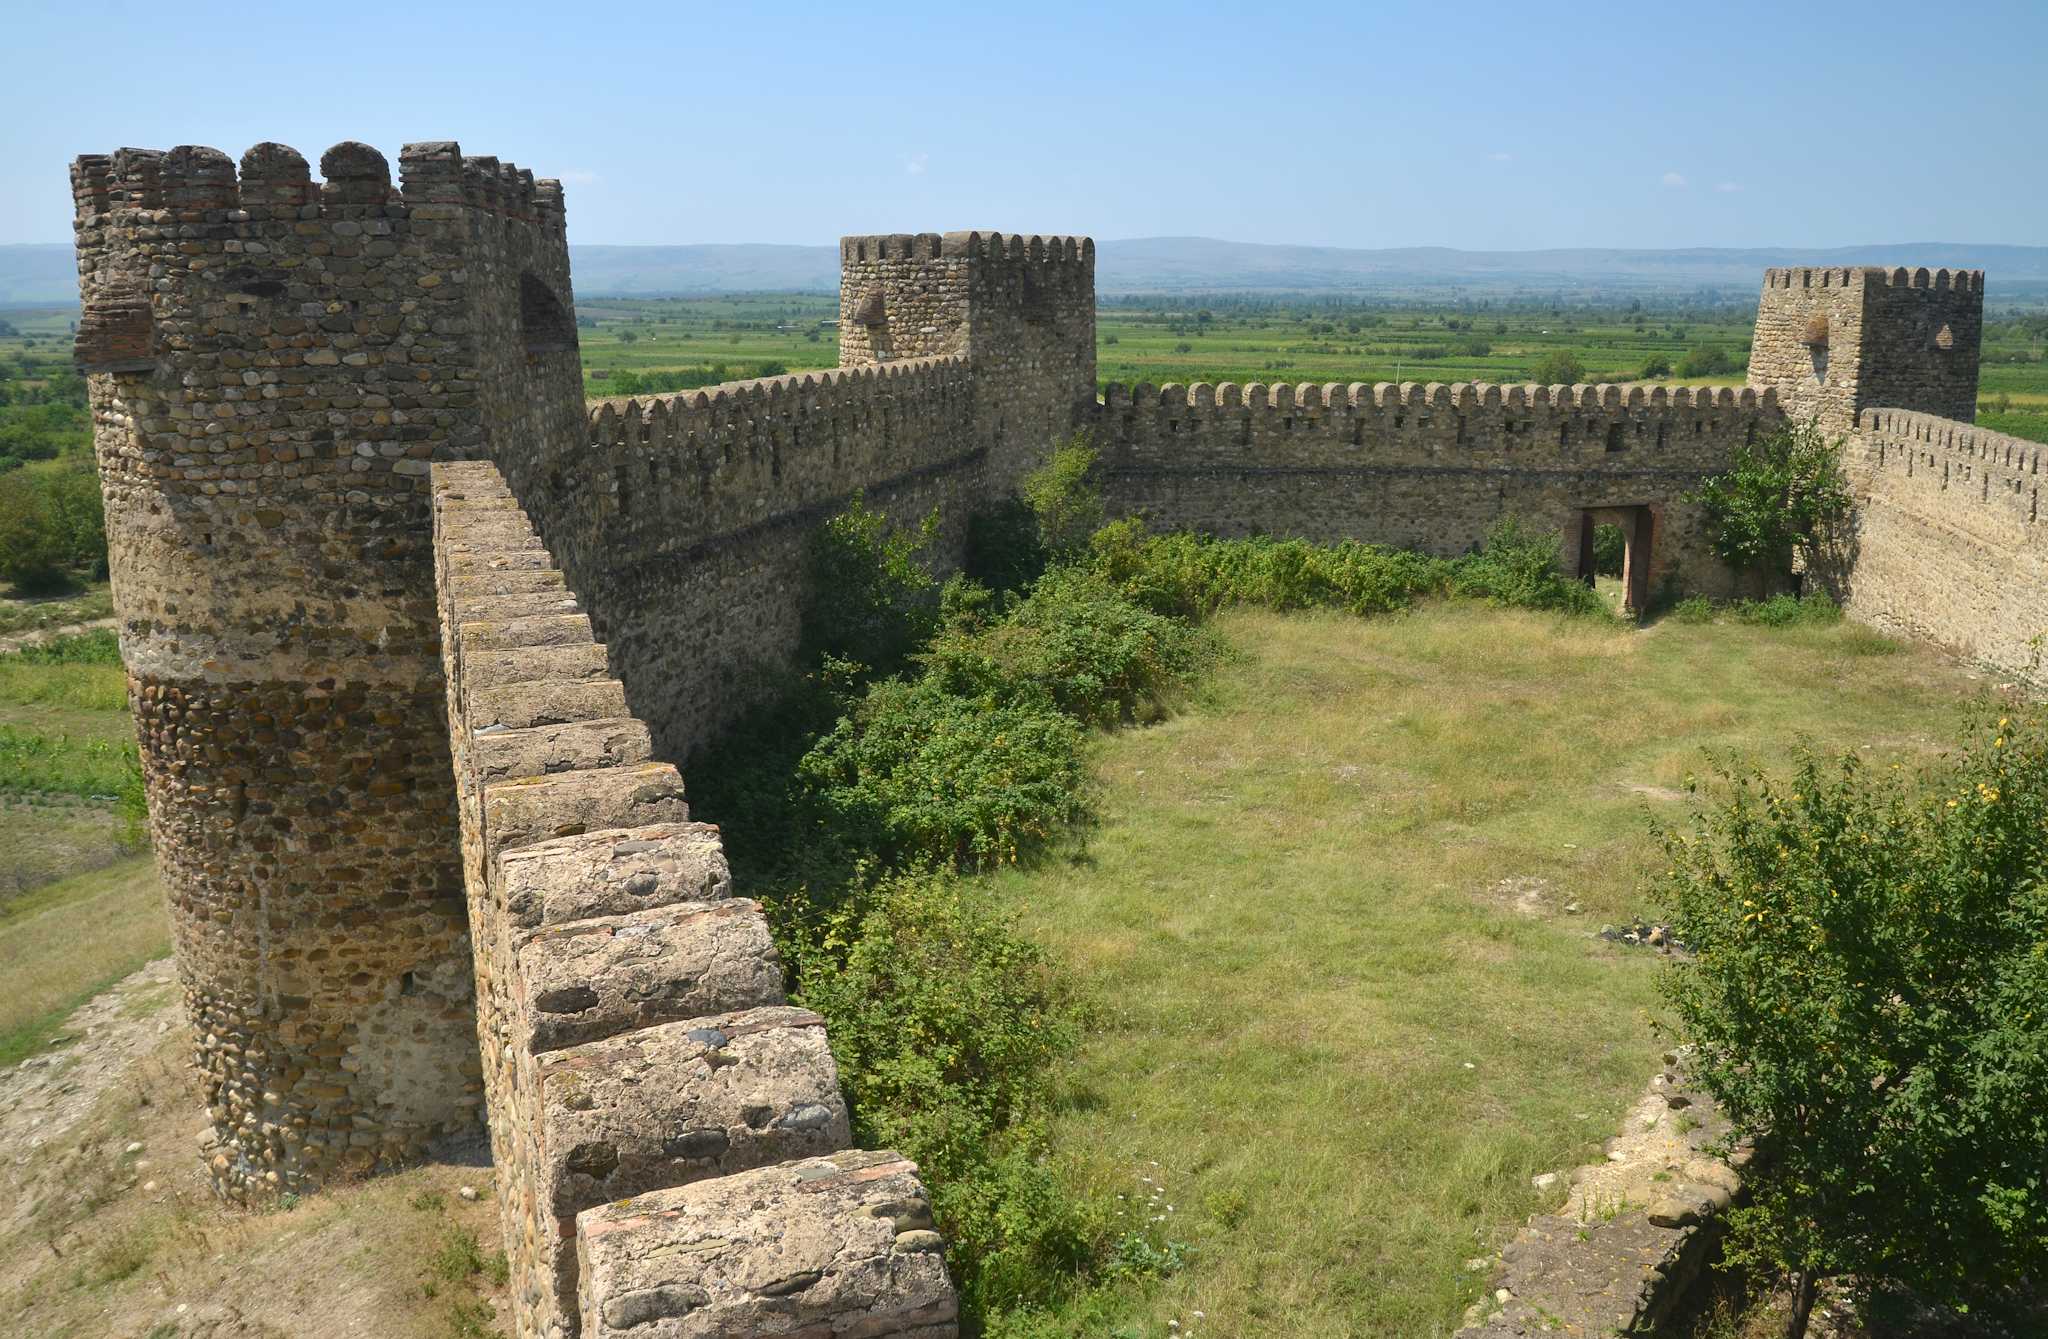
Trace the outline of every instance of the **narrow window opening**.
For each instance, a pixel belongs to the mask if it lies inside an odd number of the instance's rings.
[[[1609,425],[1606,435],[1605,448],[1607,452],[1612,453],[1620,452],[1626,450],[1626,442],[1624,437],[1623,424],[1618,421]]]

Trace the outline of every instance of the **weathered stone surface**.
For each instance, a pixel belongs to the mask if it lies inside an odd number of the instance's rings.
[[[648,761],[652,747],[644,724],[632,717],[621,717],[478,733],[472,736],[472,750],[479,779],[485,784],[576,770],[625,766]]]
[[[567,1218],[599,1203],[795,1158],[837,1152],[850,1142],[848,1120],[822,1018],[807,1010],[781,1006],[708,1016],[647,1028],[549,1053],[539,1060],[540,1115],[538,1167],[543,1201],[557,1217]]]
[[[571,772],[484,784],[482,798],[486,852],[494,853],[523,843],[599,830],[688,820],[680,775],[667,763],[646,762],[628,766]]]
[[[525,935],[517,948],[518,992],[513,1042],[520,1051],[540,1053],[651,1025],[782,1002],[782,967],[758,903],[742,898],[707,903],[690,903],[545,927]]]
[[[916,1225],[928,1218],[928,1199],[914,1165],[889,1152],[854,1152],[790,1163],[702,1182],[588,1210],[579,1217],[580,1292],[584,1339],[729,1339],[743,1334],[897,1336],[907,1339],[953,1339],[957,1334],[957,1306],[933,1233]]]
[[[463,688],[465,718],[472,731],[494,728],[516,729],[595,719],[614,719],[626,715],[627,707],[622,684],[613,678],[575,682],[563,681],[506,684],[482,689]]]
[[[617,915],[684,901],[711,901],[731,895],[731,876],[715,826],[685,823],[597,831],[508,850],[498,858],[497,878],[507,914],[515,925],[525,928],[601,916]]]

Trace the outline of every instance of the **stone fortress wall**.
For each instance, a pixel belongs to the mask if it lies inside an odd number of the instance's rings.
[[[1476,386],[1095,387],[1092,243],[985,232],[845,239],[840,369],[584,406],[559,187],[447,143],[407,146],[397,189],[376,150],[346,143],[323,155],[321,184],[293,150],[261,144],[236,165],[214,150],[127,151],[75,165],[83,313],[77,349],[91,388],[124,656],[130,671],[154,833],[213,1107],[216,1183],[234,1197],[303,1189],[410,1157],[488,1110],[523,1335],[823,1327],[873,1334],[949,1335],[952,1300],[913,1169],[892,1155],[846,1153],[846,1116],[818,1019],[789,1007],[757,907],[731,897],[715,829],[690,822],[676,765],[770,686],[795,649],[805,534],[857,492],[903,521],[942,509],[945,558],[958,558],[966,515],[1003,498],[1055,437],[1092,431],[1112,504],[1158,525],[1467,550],[1506,514],[1559,532],[1573,561],[1597,518],[1627,519],[1637,602],[1657,575],[1712,592],[1729,589],[1685,494],[1762,430],[1809,415],[1846,437],[1860,504],[1851,562],[1834,578],[1853,613],[2015,668],[2047,621],[2037,512],[2039,448],[1971,428],[1982,276],[1872,271],[1775,271],[1766,279],[1748,390]]]
[[[1732,576],[1713,554],[1698,508],[1683,499],[1704,477],[1726,466],[1734,449],[1782,420],[1775,392],[1724,389],[1402,384],[1223,385],[1109,387],[1098,423],[1107,483],[1117,509],[1220,535],[1292,535],[1323,541],[1354,539],[1451,556],[1476,547],[1493,523],[1510,515],[1538,529],[1562,535],[1565,565],[1577,568],[1583,513],[1641,508],[1650,514],[1654,534],[1643,536],[1653,564],[1646,586],[1671,577],[1691,590],[1727,594]]]
[[[496,467],[482,462],[434,466],[434,532],[450,727],[497,1189],[521,1339],[623,1335],[664,1320],[679,1334],[851,1333],[952,1336],[957,1310],[917,1169],[895,1154],[855,1152],[822,1018],[786,1003],[782,970],[760,905],[733,897],[717,828],[690,820],[677,769],[656,759],[648,726],[632,717],[588,621]]]
[[[1857,503],[1838,561],[1813,574],[1856,618],[1891,631],[1935,642],[2015,676],[2042,679],[2035,640],[2048,632],[2048,542],[2038,520],[2041,446],[1974,427],[1984,285],[1982,272],[1867,267],[1771,269],[1765,273],[1749,372],[1750,384],[1775,389],[1792,414],[1845,441],[1844,462]]]

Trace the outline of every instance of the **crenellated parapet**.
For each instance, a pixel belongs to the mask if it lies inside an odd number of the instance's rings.
[[[916,1167],[894,1154],[856,1152],[822,1018],[785,1002],[782,970],[760,905],[734,896],[717,828],[690,820],[677,770],[653,759],[648,728],[631,716],[586,618],[497,469],[479,462],[434,467],[434,533],[448,713],[495,1163],[520,1339],[628,1335],[660,1320],[687,1326],[676,1333],[784,1333],[793,1315],[820,1333],[954,1335],[957,1307]]]
[[[1907,410],[1878,408],[1865,410],[1856,429],[1865,465],[1916,482],[1922,489],[1942,493],[1964,506],[1977,504],[1991,525],[2019,527],[2010,536],[2017,543],[2040,543],[2038,505],[2043,469],[2043,444],[1933,415]]]
[[[1576,563],[1584,513],[1648,509],[1659,530],[1657,573],[1710,591],[1726,583],[1687,497],[1706,476],[1729,465],[1735,451],[1783,422],[1775,391],[1744,388],[1411,383],[1115,385],[1106,389],[1096,432],[1111,504],[1160,524],[1234,535],[1265,534],[1373,541],[1448,555],[1470,550],[1505,515],[1562,536],[1565,562]]]
[[[1777,388],[1794,417],[1819,419],[1830,432],[1845,432],[1864,408],[1891,404],[1965,420],[1974,417],[1984,289],[1982,271],[1872,266],[1767,269],[1750,357],[1749,381]]]
[[[1780,414],[1775,391],[1745,388],[1498,385],[1483,383],[1227,383],[1110,385],[1103,394],[1102,425],[1118,466],[1150,458],[1162,464],[1237,463],[1249,466],[1437,459],[1449,450],[1471,452],[1556,450],[1559,457],[1594,459],[1650,448],[1687,461],[1711,439],[1712,464],[1725,445],[1723,424],[1740,424],[1746,432]]]

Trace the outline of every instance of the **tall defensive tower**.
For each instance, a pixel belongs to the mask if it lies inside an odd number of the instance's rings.
[[[328,150],[316,184],[297,151],[266,142],[234,161],[202,146],[80,157],[72,167],[83,312],[75,356],[89,378],[116,607],[140,742],[152,831],[217,1137],[214,1182],[231,1197],[299,1189],[413,1156],[429,1138],[474,1124],[482,1098],[430,551],[429,462],[494,457],[515,481],[545,479],[551,457],[580,443],[582,402],[560,186],[490,158],[464,158],[452,142],[407,145],[397,191],[380,152],[352,142]]]
[[[1974,421],[1982,322],[1983,276],[1981,271],[1854,267],[1767,269],[1750,358],[1749,384],[1759,389],[1775,385],[1788,412],[1797,420],[1817,416],[1830,432],[1845,432],[1864,408],[1883,407],[1915,410],[1965,422]]]
[[[999,492],[1041,459],[1048,442],[1093,419],[1096,395],[1094,242],[1087,238],[954,231],[949,233],[842,237],[841,364],[847,366],[945,354],[965,354],[973,365],[976,422],[990,451],[990,479]]]

